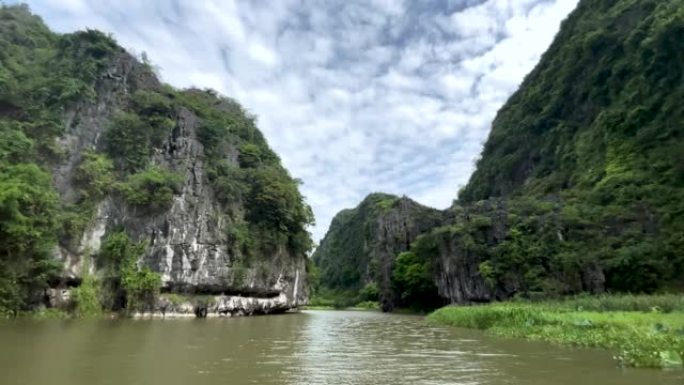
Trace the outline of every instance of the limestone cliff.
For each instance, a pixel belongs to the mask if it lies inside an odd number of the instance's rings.
[[[406,197],[398,197],[386,194],[371,194],[362,201],[357,208],[342,211],[333,219],[330,229],[313,255],[313,259],[321,269],[321,281],[325,287],[336,290],[349,290],[355,295],[368,284],[376,285],[378,290],[378,299],[383,310],[392,311],[398,299],[392,283],[392,275],[396,255],[409,249],[411,243],[420,234],[440,223],[442,216],[439,211],[421,205]]]
[[[497,114],[480,160],[468,184],[460,191],[457,203],[443,214],[447,219],[411,242],[410,252],[396,255],[395,284],[403,295],[418,303],[428,299],[434,284],[439,296],[453,303],[488,301],[518,295],[526,297],[546,297],[581,293],[626,292],[681,291],[684,274],[684,161],[684,107],[680,101],[684,98],[684,4],[680,1],[581,0],[576,10],[565,20],[552,45],[519,88]],[[381,248],[395,234],[404,237],[400,228],[397,233],[366,238],[366,242]],[[358,230],[336,228],[335,233],[353,233]],[[323,272],[329,259],[319,256]],[[346,241],[342,238],[336,248],[345,249]]]
[[[250,116],[234,101],[207,90],[177,90],[160,82],[151,68],[117,46],[111,38],[93,30],[60,36],[51,32],[24,7],[2,7],[0,29],[7,32],[1,72],[8,68],[16,79],[25,71],[33,73],[34,82],[12,84],[0,93],[2,131],[46,123],[37,120],[50,114],[54,132],[25,131],[17,134],[36,144],[36,156],[27,159],[51,174],[59,205],[55,206],[48,231],[54,231],[52,254],[62,267],[49,273],[48,305],[68,306],[69,288],[78,286],[85,273],[111,282],[121,292],[123,263],[117,256],[107,262],[101,255],[102,245],[114,234],[122,233],[143,251],[135,258],[133,270],[158,273],[163,294],[187,296],[204,295],[216,297],[207,311],[219,314],[247,314],[285,311],[307,301],[307,251],[311,243],[306,227],[312,215],[298,191],[296,182],[283,168],[277,155],[272,152]],[[144,311],[173,311],[167,300],[157,300],[147,303]],[[13,159],[0,161],[0,171],[12,166]],[[126,306],[126,298],[111,302],[115,308]],[[35,100],[45,93],[51,102]],[[66,97],[64,86],[75,88]],[[13,66],[3,66],[13,59]]]

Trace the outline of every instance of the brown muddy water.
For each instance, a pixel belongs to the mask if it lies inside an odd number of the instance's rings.
[[[41,321],[19,320],[0,322],[0,385],[164,385],[187,384],[209,385],[274,384],[371,384],[547,385],[680,385],[684,384],[684,371],[639,370],[618,368],[608,352],[560,347],[547,344],[490,337],[478,331],[430,325],[422,316],[392,315],[371,312],[305,311],[296,314],[224,319],[108,320],[96,321]]]

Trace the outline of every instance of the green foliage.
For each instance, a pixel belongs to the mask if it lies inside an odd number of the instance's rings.
[[[546,301],[546,303],[555,307],[581,311],[608,312],[612,311],[657,312],[667,313],[674,312],[684,312],[684,296],[676,294],[644,295],[635,295],[627,294],[617,295],[602,295],[596,296],[584,295],[566,298],[558,301]]]
[[[155,148],[159,148],[169,135],[171,130],[175,125],[175,110],[170,98],[160,93],[150,91],[138,90],[131,97],[129,109],[125,111],[119,111],[112,117],[105,136],[108,154],[117,161],[119,168],[127,172],[133,172],[145,168]]]
[[[145,252],[145,244],[141,242],[137,243],[132,242],[126,233],[122,231],[118,231],[109,234],[102,244],[99,256],[106,265],[116,273],[124,266],[128,264],[132,261],[136,262],[138,258]]]
[[[613,351],[617,360],[623,365],[637,367],[682,367],[682,359],[684,355],[684,313],[663,314],[658,312],[614,311],[599,312],[568,309],[555,303],[546,303],[532,304],[517,303],[513,304],[495,304],[482,306],[441,308],[429,316],[429,320],[453,326],[482,329],[498,336],[532,339],[567,345],[603,348]]]
[[[148,129],[141,118],[136,113],[124,112],[117,112],[112,118],[110,126],[106,132],[107,151],[112,158],[117,160],[120,168],[129,172],[145,168],[152,150],[149,144],[149,134]]]
[[[426,309],[438,307],[434,300],[438,298],[437,291],[432,276],[430,261],[422,258],[416,253],[409,251],[398,254],[396,259],[394,269],[392,275],[392,280],[396,291],[399,295],[400,299],[399,305],[411,307],[417,309]],[[418,240],[416,243],[420,243],[425,241]]]
[[[232,265],[230,271],[231,285],[238,288],[243,287],[246,279],[247,278],[248,268],[242,261],[235,261]]]
[[[172,202],[174,194],[180,193],[180,188],[182,180],[181,176],[173,172],[154,166],[152,166],[143,171],[135,174],[129,175],[125,182],[119,184],[118,189],[128,203],[136,206],[150,208],[154,210],[168,208]]]
[[[345,291],[333,290],[323,287],[321,287],[309,301],[308,306],[315,307],[340,309],[349,308],[362,301],[361,300],[355,291]]]
[[[377,284],[374,282],[369,282],[361,289],[359,293],[359,297],[365,302],[377,302],[379,298],[379,290]]]
[[[684,90],[682,62],[684,57],[684,5],[677,1],[616,1],[584,0],[569,17],[542,60],[498,114],[476,170],[468,184],[458,195],[463,205],[498,196],[509,198],[512,203],[537,200],[539,206],[550,193],[559,201],[560,216],[549,211],[532,213],[532,218],[509,219],[511,227],[505,241],[497,250],[498,257],[491,261],[491,278],[499,278],[512,269],[522,276],[526,289],[568,291],[565,282],[558,287],[559,276],[579,275],[577,265],[596,264],[604,271],[608,290],[649,292],[681,283],[684,270],[682,233],[684,229],[684,170],[681,156],[684,137]],[[565,241],[552,240],[553,232],[565,235]]]
[[[133,242],[124,231],[110,233],[102,245],[100,255],[101,262],[105,264],[108,272],[106,279],[110,282],[109,290],[114,291],[119,287],[124,290],[127,302],[126,310],[129,312],[134,311],[145,311],[152,308],[161,288],[161,274],[152,271],[146,267],[140,267],[138,263],[146,248],[145,242]]]
[[[85,262],[81,270],[81,282],[80,286],[72,290],[72,297],[74,305],[74,313],[76,317],[83,318],[94,318],[102,315],[102,305],[100,301],[100,288],[99,283],[95,277],[89,273],[89,264]],[[83,261],[88,261],[90,257],[86,256]]]
[[[94,82],[119,49],[112,39],[95,30],[63,35],[51,33],[39,17],[32,15],[26,5],[10,6],[0,5],[0,240],[0,311],[16,312],[37,301],[32,295],[46,287],[48,278],[59,271],[58,263],[49,256],[56,243],[60,229],[57,219],[65,217],[62,209],[57,203],[57,195],[52,185],[51,176],[42,169],[62,154],[54,139],[62,133],[64,125],[63,115],[66,107],[78,100],[94,96]]]
[[[176,293],[168,293],[161,295],[161,297],[169,301],[172,305],[177,306],[190,301],[190,298],[186,296]]]
[[[24,308],[34,291],[45,287],[51,275],[57,272],[57,262],[51,258],[50,253],[55,241],[57,225],[55,215],[58,209],[57,196],[52,188],[50,176],[31,163],[7,166],[0,166],[0,240],[0,311],[10,311],[15,313]]]
[[[259,146],[252,143],[247,143],[242,145],[239,149],[239,153],[238,160],[241,168],[251,168],[258,167],[261,162],[261,152]]]
[[[251,189],[246,198],[247,212],[245,218],[251,223],[264,228],[275,236],[282,235],[287,239],[291,250],[307,251],[311,249],[312,244],[306,228],[307,225],[313,223],[313,214],[310,207],[306,205],[297,187],[297,183],[277,168],[261,168],[250,174]]]
[[[181,131],[175,129],[180,116],[190,110],[197,115],[199,124],[183,135],[196,131],[204,149],[203,166],[222,207],[215,220],[233,224],[241,230],[232,235],[240,258],[270,258],[274,250],[286,245],[292,254],[302,256],[312,247],[307,227],[314,220],[298,189],[298,182],[289,176],[255,124],[255,118],[234,101],[210,91],[177,91],[168,86],[155,87],[138,80],[150,63],[132,67],[126,89],[114,96],[120,109],[111,116],[100,142],[84,153],[73,177],[78,194],[65,196],[65,204],[57,206],[57,195],[46,171],[78,154],[66,154],[62,138],[65,130],[78,126],[82,113],[101,91],[112,93],[106,83],[117,76],[108,72],[116,58],[127,60],[123,51],[110,36],[91,30],[62,35],[53,33],[25,6],[0,6],[0,211],[0,234],[4,243],[0,248],[0,311],[16,312],[40,300],[28,296],[43,289],[48,276],[59,269],[48,256],[58,240],[63,248],[77,245],[84,229],[90,222],[99,201],[116,193],[139,210],[162,210],[169,207],[174,194],[180,193],[181,177],[156,165],[161,153],[174,155],[175,148],[161,148],[170,138],[172,143]],[[119,300],[121,291],[126,291],[133,307],[149,300],[146,293],[154,293],[158,283],[155,273],[110,259],[110,274],[102,282],[105,307]],[[93,293],[83,288],[84,299]],[[193,125],[197,119],[181,120]],[[113,252],[104,250],[105,259]],[[260,209],[263,203],[269,210]]]
[[[320,269],[311,258],[307,258],[306,263],[306,272],[307,284],[310,290],[310,293],[312,297],[317,295],[321,289],[321,284]]]
[[[121,278],[122,286],[127,295],[127,311],[135,310],[144,311],[153,309],[154,304],[156,299],[159,294],[162,283],[160,274],[152,271],[146,267],[140,268],[134,263],[128,263],[123,268],[121,272]]]
[[[113,172],[114,166],[112,161],[104,154],[100,154],[89,151],[83,154],[83,159],[77,169],[76,182],[83,186],[83,191],[84,199],[95,199],[100,198],[110,192],[115,179]]]
[[[49,31],[40,18],[32,15],[26,6],[2,6],[0,10],[0,82],[0,119],[21,120],[21,131],[33,140],[41,158],[55,155],[53,138],[62,132],[62,115],[65,107],[76,100],[94,96],[93,82],[103,71],[111,59],[120,49],[111,38],[97,31],[88,31],[62,35],[56,35]]]
[[[246,230],[239,233],[245,254],[268,255],[279,245],[285,243],[294,254],[304,254],[313,247],[307,227],[314,223],[311,209],[305,202],[298,189],[298,184],[281,165],[279,159],[268,146],[265,139],[256,126],[254,117],[250,115],[234,100],[218,96],[215,92],[192,89],[175,94],[175,100],[177,104],[191,110],[202,119],[197,134],[205,149],[207,174],[218,198],[228,216],[234,216],[233,207],[241,204],[245,206]],[[237,152],[238,168],[226,159],[226,154]]]
[[[443,220],[441,213],[437,210],[422,206],[408,199],[380,193],[369,194],[356,208],[341,211],[334,217],[327,234],[313,255],[313,259],[320,273],[320,287],[324,291],[350,293],[348,297],[354,299],[354,303],[364,301],[379,301],[384,311],[391,311],[395,305],[404,306],[413,306],[416,299],[422,300],[425,293],[418,293],[419,289],[396,283],[393,275],[397,254],[407,250],[412,237],[437,225]],[[432,308],[434,300],[430,300],[423,308]],[[399,279],[405,278],[404,274],[398,274]],[[418,310],[424,305],[415,305]],[[402,224],[396,225],[399,220]]]
[[[358,310],[379,310],[380,308],[376,298],[376,300],[370,300],[359,302],[355,304],[354,303],[353,309]]]
[[[33,141],[29,139],[21,129],[21,125],[17,122],[0,120],[0,162],[15,163],[25,162],[32,158],[34,147]]]
[[[398,198],[394,197],[388,197],[380,200],[376,203],[378,208],[383,211],[387,211],[393,207],[398,200]]]

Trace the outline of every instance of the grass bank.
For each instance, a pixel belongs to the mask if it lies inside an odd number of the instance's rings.
[[[680,296],[623,296],[583,297],[560,301],[538,302],[514,302],[491,304],[479,306],[444,307],[429,315],[430,320],[447,325],[485,330],[490,334],[503,337],[523,338],[573,346],[609,349],[621,365],[635,367],[664,368],[682,368],[684,357],[684,299]]]
[[[300,306],[301,309],[306,310],[344,310],[367,311],[379,311],[379,306],[377,302],[367,301],[360,302],[353,305],[348,305],[348,306],[336,304],[327,304],[326,302],[322,302],[325,303],[320,305],[321,301],[312,301],[312,303],[304,306]]]

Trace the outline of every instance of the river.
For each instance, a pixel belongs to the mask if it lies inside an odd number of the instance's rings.
[[[192,384],[204,385],[279,384],[448,384],[471,385],[543,384],[564,385],[657,385],[684,384],[684,371],[637,370],[617,368],[609,353],[594,350],[566,348],[547,344],[490,337],[478,331],[430,325],[423,317],[408,315],[391,315],[373,312],[304,311],[294,314],[224,319],[104,320],[33,321],[24,319],[0,322],[0,385],[159,385]]]

